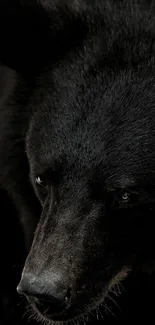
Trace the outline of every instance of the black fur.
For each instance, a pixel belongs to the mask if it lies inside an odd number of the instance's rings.
[[[42,213],[36,230],[32,246],[26,261],[21,283],[30,275],[37,277],[34,284],[30,279],[32,288],[41,282],[50,296],[51,281],[61,282],[62,290],[70,289],[70,299],[64,314],[49,317],[55,321],[67,321],[87,314],[100,306],[109,292],[121,280],[125,278],[132,269],[154,270],[155,156],[155,77],[154,73],[155,65],[154,43],[155,31],[155,2],[141,0],[136,2],[128,1],[97,0],[80,2],[56,1],[52,6],[50,1],[43,1],[40,5],[33,1],[32,6],[24,0],[24,6],[36,13],[41,10],[48,19],[48,25],[43,18],[44,36],[48,34],[48,40],[39,45],[45,46],[45,54],[34,60],[32,48],[26,48],[19,64],[14,60],[9,64],[9,58],[3,54],[3,62],[17,70],[22,76],[14,75],[4,80],[9,91],[0,108],[1,133],[0,144],[0,187],[7,190],[19,211],[27,242],[29,247],[41,208]],[[30,63],[24,67],[24,61],[28,51]],[[36,181],[38,176],[43,181],[40,187]],[[47,319],[44,314],[40,320]]]

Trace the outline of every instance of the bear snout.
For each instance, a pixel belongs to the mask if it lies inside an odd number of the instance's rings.
[[[67,280],[65,285],[65,283],[63,275],[51,273],[50,278],[45,274],[41,276],[38,276],[31,273],[24,273],[19,284],[17,288],[18,293],[26,296],[29,302],[45,317],[62,314],[69,305],[71,296],[71,288],[67,284]]]

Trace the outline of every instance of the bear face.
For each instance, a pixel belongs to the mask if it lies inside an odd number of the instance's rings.
[[[105,30],[95,35],[70,53],[66,55],[63,61],[53,68],[50,67],[41,75],[39,89],[32,99],[31,105],[35,107],[26,138],[27,155],[30,167],[30,176],[35,191],[42,205],[42,214],[36,231],[31,249],[26,261],[21,281],[17,290],[25,293],[41,320],[62,321],[68,321],[88,314],[93,310],[98,309],[107,295],[120,281],[126,277],[133,267],[142,267],[147,264],[152,253],[154,243],[153,226],[155,205],[154,198],[154,118],[155,112],[154,107],[155,99],[154,84],[155,80],[153,71],[154,59],[145,49],[141,53],[141,44],[136,47],[137,51],[133,61],[117,58],[112,59],[113,48],[109,47],[109,60],[106,66],[107,59],[105,55],[103,42]],[[135,68],[136,56],[146,58],[146,63],[140,61]],[[126,53],[126,47],[121,50]]]

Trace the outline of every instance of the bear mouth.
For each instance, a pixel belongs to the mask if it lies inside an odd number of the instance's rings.
[[[85,325],[93,316],[98,319],[96,320],[103,319],[103,317],[102,313],[100,309],[104,307],[105,311],[109,311],[108,305],[104,304],[104,303],[110,292],[115,292],[115,289],[119,287],[120,283],[126,278],[131,270],[132,269],[123,269],[112,278],[107,285],[108,286],[104,286],[103,292],[95,299],[93,303],[89,304],[82,310],[82,308],[78,310],[78,308],[72,309],[71,305],[67,310],[67,307],[65,311],[54,314],[52,308],[50,304],[45,308],[44,309],[42,305],[38,306],[35,301],[36,300],[30,299],[28,299],[30,304],[30,309],[31,317],[32,317],[41,323],[50,325],[61,325],[65,324],[65,325],[76,322],[77,324],[82,321],[82,323]],[[121,290],[117,290],[117,296],[121,294]]]

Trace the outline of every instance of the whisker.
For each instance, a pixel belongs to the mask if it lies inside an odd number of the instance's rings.
[[[115,315],[111,310],[106,304],[102,303],[101,305],[104,307],[105,311],[108,311],[111,315],[115,317]]]
[[[100,309],[98,311],[100,315],[101,319],[104,319],[104,317],[101,312]]]
[[[121,311],[121,309],[114,299],[109,295],[111,294],[107,294],[107,296],[106,297],[114,303],[117,308]]]
[[[96,310],[96,317],[98,321],[99,319],[99,317],[98,310]]]

